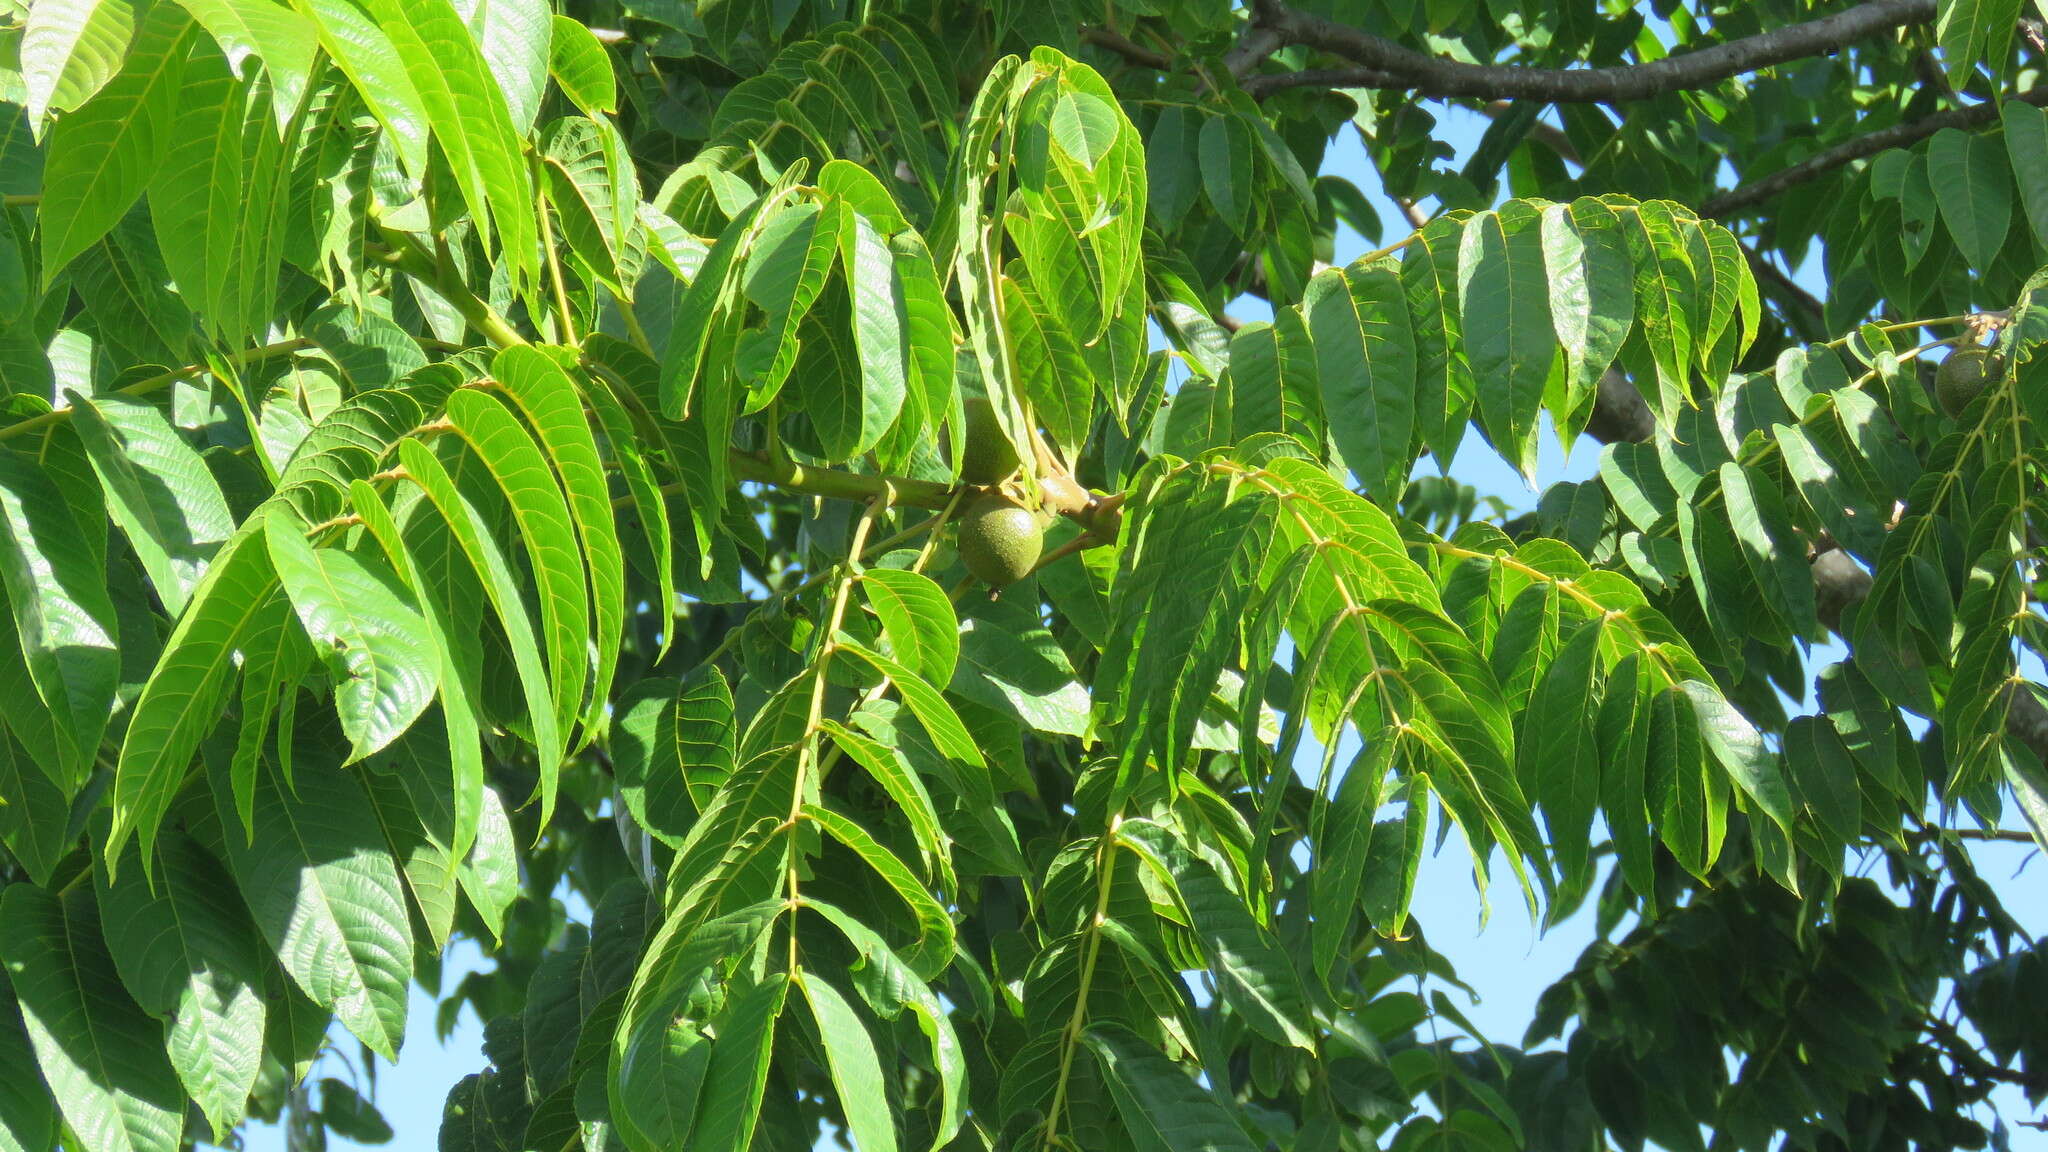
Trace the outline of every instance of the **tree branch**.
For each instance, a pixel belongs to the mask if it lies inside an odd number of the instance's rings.
[[[1942,1050],[1962,1073],[1976,1079],[2022,1086],[2032,1092],[2048,1091],[2048,1074],[2012,1070],[1988,1060],[1947,1021],[1931,1015],[1925,1020],[1925,1031],[1938,1042]]]
[[[1763,177],[1707,199],[1698,209],[1701,217],[1721,217],[1762,202],[1791,187],[1890,148],[1908,145],[1926,138],[1947,127],[1966,129],[1996,121],[2000,113],[1999,102],[1989,102],[1948,110],[1858,136]],[[2048,85],[2042,85],[2008,98],[2036,106],[2048,105]]]
[[[1081,36],[1084,41],[1106,49],[1134,64],[1163,71],[1171,68],[1173,60],[1165,54],[1145,47],[1117,32],[1097,26],[1082,29]]]
[[[182,379],[187,379],[212,372],[212,366],[205,364],[195,364],[150,376],[114,390],[116,394],[133,397],[149,394]],[[314,346],[315,341],[304,337],[293,337],[271,344],[247,349],[227,355],[226,360],[236,367],[245,367],[271,358]],[[67,407],[52,409],[0,427],[0,441],[16,438],[71,419],[74,409]]]
[[[1547,68],[1471,64],[1432,56],[1364,31],[1293,9],[1278,0],[1255,0],[1253,22],[1288,44],[1303,45],[1350,60],[1360,68],[1324,74],[1311,84],[1334,87],[1401,87],[1422,95],[1492,99],[1526,97],[1555,102],[1598,102],[1640,100],[1705,85],[1783,62],[1829,53],[1857,40],[1903,26],[1926,22],[1935,16],[1936,0],[1870,0],[1832,15],[1646,63],[1600,68]],[[1285,73],[1251,78],[1243,86],[1255,95],[1302,84]]]

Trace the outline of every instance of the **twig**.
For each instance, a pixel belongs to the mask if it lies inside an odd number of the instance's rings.
[[[1707,199],[1698,207],[1701,217],[1722,217],[1766,200],[1783,191],[1858,160],[1892,148],[1912,144],[1949,127],[1966,129],[1990,123],[2000,118],[2000,103],[1987,102],[1967,107],[1947,110],[1858,136],[1817,153],[1797,163]],[[2007,98],[2034,106],[2048,105],[2048,84],[2012,95]]]
[[[1654,61],[1612,67],[1563,69],[1473,64],[1429,55],[1371,33],[1291,8],[1274,0],[1261,0],[1257,18],[1285,43],[1303,45],[1347,59],[1359,67],[1324,78],[1322,86],[1399,87],[1427,96],[1457,96],[1489,99],[1528,97],[1555,102],[1607,102],[1639,100],[1706,85],[1772,65],[1824,54],[1881,32],[1934,19],[1936,0],[1870,0],[1838,13]],[[1247,79],[1245,89],[1258,95],[1290,84],[1285,73]]]
[[[1081,30],[1082,40],[1106,49],[1135,64],[1163,71],[1171,68],[1173,60],[1165,54],[1138,44],[1122,34],[1106,28],[1092,27]]]
[[[115,390],[117,394],[128,396],[146,395],[178,380],[209,373],[208,365],[198,364],[176,369],[143,379]],[[228,361],[237,366],[244,366],[313,346],[315,341],[302,337],[294,337],[272,344],[229,355]],[[73,412],[69,407],[41,413],[0,428],[0,441],[15,438],[69,419]]]

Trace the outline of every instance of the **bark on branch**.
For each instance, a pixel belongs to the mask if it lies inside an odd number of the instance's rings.
[[[1281,43],[1307,46],[1351,61],[1358,69],[1326,71],[1307,81],[1308,72],[1252,76],[1243,86],[1255,95],[1292,86],[1400,87],[1421,95],[1488,99],[1533,98],[1554,102],[1613,102],[1639,100],[1706,85],[1772,65],[1829,53],[1856,41],[1903,26],[1927,22],[1935,16],[1936,0],[1871,0],[1831,15],[1647,63],[1599,68],[1551,68],[1475,64],[1435,57],[1359,29],[1293,9],[1278,0],[1255,0],[1253,23]]]
[[[1926,138],[1947,127],[1966,129],[1992,123],[2001,115],[1998,102],[1989,102],[1951,109],[1858,136],[1770,174],[1707,199],[1698,210],[1703,217],[1717,218],[1759,203],[1788,189],[1857,160],[1875,155],[1890,148],[1906,146]],[[2048,84],[2009,97],[2034,106],[2048,105]]]

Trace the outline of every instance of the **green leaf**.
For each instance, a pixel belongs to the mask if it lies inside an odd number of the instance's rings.
[[[18,70],[30,126],[40,132],[49,111],[69,111],[85,103],[119,71],[139,21],[138,6],[130,0],[40,0],[29,9],[20,29]]]
[[[1816,829],[1836,848],[1856,842],[1863,829],[1862,806],[1857,769],[1852,753],[1827,717],[1797,717],[1787,728],[1784,744],[1784,764],[1800,806],[1813,815]]]
[[[986,760],[954,710],[933,687],[905,666],[851,640],[839,640],[839,647],[857,656],[888,678],[939,750],[949,756],[975,767],[986,767]]]
[[[81,1152],[175,1152],[180,1146],[185,1104],[179,1081],[162,1053],[160,1031],[122,989],[101,930],[92,888],[76,885],[54,895],[26,883],[14,883],[0,899],[0,953],[46,1083]],[[10,1077],[26,1076],[26,1068],[10,1066]]]
[[[1375,834],[1375,820],[1398,744],[1396,740],[1378,739],[1350,763],[1333,797],[1317,792],[1310,817],[1315,867],[1309,872],[1311,925],[1310,934],[1315,971],[1326,983],[1334,982],[1338,958],[1348,951]]]
[[[1544,670],[1528,703],[1520,742],[1518,772],[1527,794],[1542,807],[1551,846],[1567,889],[1582,890],[1591,882],[1591,824],[1599,800],[1600,768],[1595,726],[1605,620],[1597,618],[1578,626]]]
[[[883,235],[895,234],[908,226],[894,199],[876,176],[865,167],[845,159],[826,161],[819,171],[816,183],[820,191],[840,201],[854,214],[865,217]],[[849,259],[846,264],[850,269],[854,262]],[[840,239],[845,240],[845,233],[839,233]]]
[[[520,865],[513,830],[503,802],[494,788],[482,790],[476,839],[459,866],[459,880],[463,891],[494,940],[502,943],[507,913],[521,893]]]
[[[253,80],[247,61],[252,57],[262,61],[278,131],[285,132],[305,92],[318,46],[318,35],[311,21],[296,11],[270,0],[177,0],[217,42],[235,75],[245,80]]]
[[[932,799],[922,780],[902,752],[828,718],[821,722],[821,728],[846,755],[862,767],[902,812],[916,839],[928,873],[935,867],[939,870],[942,890],[951,890],[954,884],[947,843]]]
[[[954,926],[947,912],[913,875],[911,870],[860,825],[842,814],[819,805],[804,804],[802,816],[814,823],[859,858],[899,896],[918,924],[918,938],[904,956],[905,963],[923,978],[932,978],[944,970],[953,953]]]
[[[451,771],[440,774],[450,778],[453,821],[446,848],[452,862],[468,852],[476,837],[485,785],[480,728],[475,705],[481,694],[481,648],[470,634],[472,617],[450,599],[472,584],[458,583],[439,572],[430,580],[391,514],[366,480],[353,481],[350,501],[406,589],[420,606],[424,638],[435,659],[434,671],[446,732]],[[452,549],[444,546],[438,549],[453,564]]]
[[[1670,207],[1658,201],[1627,207],[1615,205],[1634,270],[1637,328],[1654,370],[1654,390],[1640,372],[1635,375],[1638,387],[1644,389],[1653,409],[1666,423],[1674,420],[1690,393],[1690,378],[1697,340],[1691,318],[1698,280]]]
[[[493,374],[538,437],[567,495],[589,582],[591,607],[595,620],[596,664],[588,689],[592,700],[584,716],[586,743],[600,726],[626,625],[624,567],[607,481],[577,386],[549,354],[532,346],[505,348],[493,361]]]
[[[1737,710],[1713,686],[1699,681],[1686,681],[1683,687],[1697,716],[1699,729],[1705,745],[1736,785],[1780,829],[1790,833],[1792,817],[1790,793],[1777,756],[1766,746],[1753,724]]]
[[[120,880],[110,880],[105,869],[93,870],[104,931],[121,946],[112,954],[124,984],[146,1012],[169,1019],[165,1040],[167,1054],[187,1092],[199,1104],[217,1139],[224,1139],[241,1121],[261,1063],[265,1019],[264,962],[258,938],[223,866],[192,839],[177,831],[158,840],[154,885],[145,878],[131,847]]]
[[[654,837],[676,847],[683,841],[696,813],[704,809],[735,770],[733,698],[723,673],[713,665],[694,671],[680,683],[660,679],[641,681],[619,700],[610,739],[619,793],[637,822]]]
[[[330,1011],[356,1037],[387,1060],[394,1060],[404,1035],[414,945],[400,873],[362,788],[340,764],[339,750],[302,743],[295,752],[292,791],[289,799],[274,767],[267,765],[258,773],[253,840],[227,837],[228,861],[251,914],[290,980],[315,1004]],[[214,764],[216,804],[226,796]]]
[[[1095,379],[1073,334],[1069,332],[1033,283],[1018,276],[1023,270],[1014,264],[1002,284],[1005,319],[1016,369],[1014,378],[1033,414],[1050,435],[1054,444],[1070,457],[1077,454],[1093,427],[1096,393]]]
[[[897,1148],[895,1122],[891,1113],[890,1096],[872,1037],[841,994],[814,971],[804,971],[797,979],[817,1024],[837,1097],[858,1152],[894,1152]]]
[[[1458,289],[1465,347],[1477,386],[1480,423],[1496,449],[1526,476],[1533,477],[1535,466],[1535,430],[1546,381],[1557,352],[1549,306],[1549,284],[1539,217],[1531,210],[1511,205],[1499,212],[1476,215],[1465,225],[1458,262]]]
[[[11,732],[0,734],[0,798],[0,841],[32,881],[40,885],[48,882],[54,869],[71,850],[75,841],[69,830],[71,801],[45,770],[40,770]]]
[[[1947,79],[1950,86],[1960,91],[1970,80],[1981,62],[1987,64],[1994,77],[2004,76],[2008,69],[2008,52],[2015,26],[2022,9],[2022,0],[1940,0],[1936,14],[1936,34],[1945,59]]]
[[[918,673],[936,687],[944,688],[952,680],[960,649],[959,626],[951,601],[935,582],[920,573],[900,569],[876,567],[861,572],[860,585],[882,628],[882,632],[896,661]]]
[[[699,1095],[698,1113],[693,1131],[692,1148],[712,1152],[747,1152],[761,1107],[772,1053],[776,1020],[781,1012],[789,985],[786,975],[771,972],[762,982],[732,1000],[718,1023],[718,1039],[714,1044]]]
[[[412,481],[417,484],[448,527],[486,593],[510,646],[534,747],[541,764],[558,764],[564,754],[563,733],[558,725],[533,625],[503,546],[498,542],[491,522],[461,494],[456,483],[436,457],[419,441],[407,438],[398,445],[399,460]]]
[[[481,0],[461,10],[481,50],[485,72],[504,97],[514,133],[522,136],[531,130],[540,107],[549,73],[553,20],[547,0]]]
[[[961,1124],[966,1068],[960,1042],[953,1028],[943,1000],[889,948],[879,935],[841,908],[811,899],[805,905],[831,921],[846,937],[860,957],[848,970],[857,990],[884,1019],[895,1019],[905,1007],[916,1014],[918,1024],[930,1041],[933,1063],[940,1075],[942,1097],[932,1148],[936,1152],[955,1136]]]
[[[1417,364],[1416,423],[1421,437],[1441,470],[1447,471],[1463,438],[1468,417],[1478,390],[1464,344],[1464,321],[1460,312],[1459,265],[1464,223],[1441,216],[1419,230],[1403,256],[1400,274],[1413,323]]]
[[[389,41],[412,85],[433,138],[448,163],[482,236],[495,233],[503,248],[503,264],[515,285],[530,285],[537,270],[534,199],[520,137],[506,93],[492,76],[490,63],[450,0],[369,0],[365,6]]]
[[[625,1144],[638,1152],[657,1152],[661,1149],[689,1147],[702,1087],[713,1046],[690,1020],[678,1019],[666,1024],[662,1044],[651,1049],[641,1049],[634,1060],[626,1064],[612,1091],[619,1103],[612,1108]]]
[[[465,388],[448,397],[447,410],[450,421],[487,468],[509,502],[540,592],[540,611],[550,674],[554,721],[565,733],[583,711],[590,610],[575,528],[561,486],[533,438],[495,394]],[[546,759],[540,766],[543,823],[551,813],[558,761]]]
[[[1552,205],[1543,209],[1540,228],[1550,289],[1549,302],[1553,328],[1564,355],[1567,386],[1574,397],[1593,395],[1601,378],[1617,356],[1634,321],[1633,271],[1616,213],[1596,200],[1583,198],[1568,205]]]
[[[2019,101],[2009,100],[2000,108],[2008,159],[2018,187],[2022,209],[2038,241],[2048,245],[2048,111]]]
[[[1198,154],[1204,190],[1210,202],[1224,222],[1240,235],[1246,234],[1256,204],[1253,165],[1255,141],[1249,128],[1236,115],[1210,113],[1204,119],[1199,133]]]
[[[373,1145],[390,1141],[394,1134],[389,1124],[378,1110],[345,1082],[326,1076],[320,1083],[320,1120],[330,1132],[358,1144]]]
[[[71,266],[71,282],[97,326],[102,343],[129,362],[181,363],[190,358],[188,350],[194,327],[192,311],[174,290],[146,212],[131,211]],[[25,306],[29,286],[24,272],[21,302]],[[4,245],[0,245],[0,262],[5,262]]]
[[[254,84],[235,81],[218,53],[207,52],[187,66],[178,94],[178,113],[165,134],[163,156],[149,187],[151,216],[162,254],[182,295],[219,343],[237,347],[273,320],[290,171],[277,131],[251,97]]]
[[[1951,127],[1938,131],[1928,143],[1929,173],[1939,173],[1935,187],[1936,201],[1947,229],[1970,267],[1981,273],[1991,269],[2003,250],[2012,210],[2012,173],[1999,140],[1990,134],[1973,134]]]
[[[417,178],[426,173],[428,136],[431,117],[406,63],[399,55],[390,35],[350,0],[293,0],[296,8],[313,22],[322,51],[338,65],[383,127],[406,172]]]
[[[1207,859],[1199,858],[1169,830],[1147,819],[1124,820],[1118,831],[1120,842],[1138,850],[1159,876],[1176,891],[1197,936],[1201,939],[1222,998],[1259,1034],[1272,1042],[1312,1051],[1316,1045],[1307,1010],[1307,998],[1289,954],[1265,927],[1255,920],[1244,899],[1229,888]]]
[[[1202,167],[1199,161],[1199,135],[1198,114],[1188,105],[1173,101],[1160,110],[1147,142],[1148,204],[1152,215],[1165,230],[1178,224],[1192,206],[1200,190]]]
[[[554,15],[550,45],[549,70],[565,96],[585,115],[594,118],[617,111],[616,83],[610,58],[604,47],[586,25],[568,16]]]
[[[548,196],[560,218],[564,238],[578,257],[596,274],[623,292],[627,277],[622,268],[634,246],[639,198],[637,175],[625,141],[609,122],[570,117],[551,122],[541,133],[540,150]]]
[[[337,548],[316,548],[308,542],[298,518],[275,504],[266,517],[265,534],[272,564],[315,651],[336,677],[335,702],[350,747],[349,763],[382,749],[406,730],[429,704],[438,685],[439,662],[426,634],[425,623],[390,568]]]
[[[610,1114],[630,1147],[676,1147],[656,1143],[669,1136],[682,1141],[693,1127],[693,1114],[669,1111],[676,1098],[652,1090],[673,1086],[671,1059],[700,1060],[689,1052],[705,980],[717,980],[720,965],[749,953],[781,912],[780,900],[758,903],[694,927],[688,917],[671,914],[662,925],[635,974],[611,1044]],[[736,1068],[730,1063],[715,1070],[725,1078],[713,1081],[714,1099],[746,1105],[732,1082]],[[767,1038],[751,1039],[747,1049],[765,1064]],[[729,1128],[752,1127],[752,1115],[724,1120]],[[751,1110],[758,1110],[758,1089]]]
[[[1605,694],[1596,723],[1600,769],[1601,809],[1614,843],[1621,870],[1630,888],[1646,900],[1656,899],[1655,879],[1656,859],[1650,830],[1649,751],[1651,706],[1657,691],[1656,679],[1644,655],[1629,652],[1609,670]]]
[[[94,757],[111,710],[120,670],[118,625],[105,582],[105,569],[88,533],[104,533],[104,522],[95,508],[88,523],[80,523],[59,484],[65,476],[12,449],[0,451],[0,587],[4,587],[31,678],[54,719],[67,774],[82,781]]]
[[[1345,462],[1381,503],[1392,507],[1405,489],[1415,437],[1417,376],[1415,342],[1402,284],[1391,266],[1355,267],[1324,274],[1311,281],[1303,306],[1314,338],[1323,409]]]
[[[135,705],[123,742],[113,787],[113,821],[107,851],[117,852],[130,832],[139,833],[146,868],[157,828],[206,734],[220,719],[222,704],[234,673],[233,654],[257,635],[278,584],[259,526],[253,524],[238,532],[216,555],[167,641],[155,668]]]
[[[1721,465],[1719,476],[1725,504],[1738,546],[1766,602],[1793,632],[1814,638],[1819,631],[1812,574],[1806,559],[1806,545],[1789,521],[1775,486],[1752,480],[1750,472],[1732,460]]]
[[[54,1145],[57,1135],[57,1117],[50,1097],[41,1078],[25,1073],[0,1079],[0,1152],[43,1152]],[[0,986],[0,1067],[27,1070],[37,1058],[13,993]]]
[[[119,59],[129,40],[124,30],[112,46],[95,37],[91,53],[110,52],[121,70],[104,91],[73,114],[65,116],[48,132],[44,187],[66,189],[66,194],[52,197],[39,208],[43,284],[46,290],[69,262],[110,230],[137,200],[155,173],[170,127],[189,43],[190,20],[172,4],[153,5],[125,61]],[[119,13],[131,8],[126,0],[54,0],[36,5],[38,13]],[[24,73],[30,73],[31,36],[24,34]],[[31,103],[31,120],[40,116]]]
[[[858,431],[845,451],[832,453],[837,458],[851,458],[873,446],[895,421],[903,407],[907,386],[908,359],[907,331],[901,289],[895,275],[895,262],[879,222],[858,211],[841,216],[840,258],[852,307],[852,332],[860,370]]]
[[[389,750],[397,755],[374,757],[359,778],[390,853],[396,861],[434,951],[446,947],[457,913],[460,893],[457,860],[449,845],[454,832],[453,803],[445,747],[420,755],[414,746],[433,740],[426,732],[418,732]]]
[[[209,560],[234,531],[234,520],[218,483],[201,458],[158,408],[113,392],[89,398],[74,392],[68,394],[76,428],[104,491],[109,512],[126,537],[170,615],[177,618],[204,574]]]
[[[1256,1146],[1217,1097],[1194,1081],[1183,1069],[1123,1025],[1105,1020],[1091,1024],[1081,1037],[1102,1064],[1123,1123],[1145,1149],[1176,1152],[1254,1152]]]

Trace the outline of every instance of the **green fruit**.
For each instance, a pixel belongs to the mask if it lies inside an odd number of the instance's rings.
[[[981,485],[995,484],[1011,476],[1019,466],[1019,455],[997,418],[991,403],[983,397],[970,397],[964,403],[965,423],[962,454],[961,477],[965,482]]]
[[[1937,369],[1935,385],[1936,397],[1943,410],[1952,417],[1960,416],[1987,387],[2003,373],[2003,358],[1988,350],[1980,348],[1965,348],[1950,355]]]
[[[1031,571],[1041,553],[1042,529],[1037,517],[1030,511],[1000,495],[986,495],[970,505],[959,530],[957,547],[968,571],[978,579],[992,586],[1003,587],[1016,581]]]

